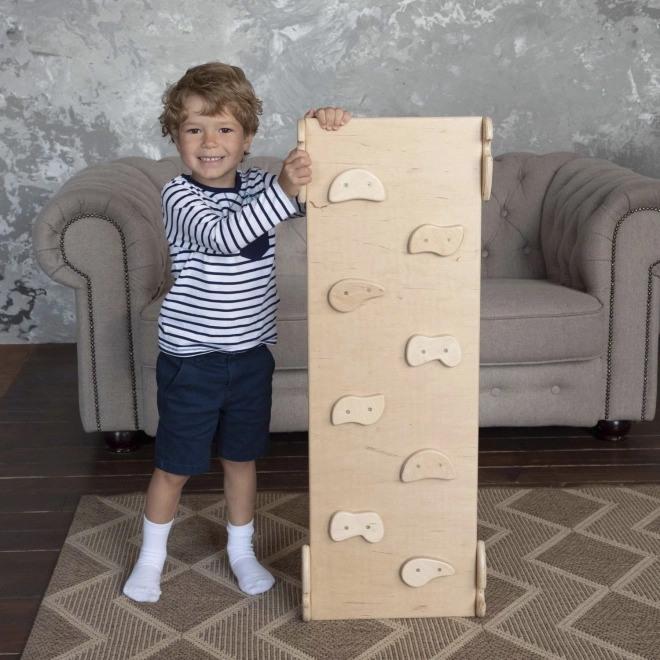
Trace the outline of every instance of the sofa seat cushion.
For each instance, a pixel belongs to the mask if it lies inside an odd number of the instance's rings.
[[[280,299],[277,317],[277,326],[278,340],[276,345],[269,347],[275,359],[276,369],[307,369],[308,361],[307,287],[307,279],[305,274],[283,274],[280,270],[277,274],[277,286]]]
[[[586,293],[543,280],[521,279],[483,279],[481,283],[481,315],[480,364],[517,364],[590,359],[603,355],[606,349],[606,321],[604,307],[598,299]]]

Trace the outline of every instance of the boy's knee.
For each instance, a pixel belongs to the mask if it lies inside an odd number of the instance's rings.
[[[233,472],[238,472],[251,470],[255,464],[255,461],[247,461],[243,462],[235,461],[227,460],[229,459],[220,458],[221,464],[224,471],[229,470]]]
[[[187,475],[180,475],[166,472],[157,468],[160,478],[164,481],[172,488],[182,488],[190,477]]]

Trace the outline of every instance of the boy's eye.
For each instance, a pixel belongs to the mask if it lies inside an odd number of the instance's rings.
[[[197,128],[191,128],[187,130],[188,133],[195,134],[201,130]]]
[[[227,133],[231,132],[231,130],[230,128],[222,128],[220,129],[223,133]]]

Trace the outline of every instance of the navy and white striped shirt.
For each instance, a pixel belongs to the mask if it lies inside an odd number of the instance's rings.
[[[275,344],[277,339],[275,320],[279,301],[275,279],[275,226],[290,217],[305,215],[305,207],[295,200],[289,200],[277,182],[277,177],[258,168],[250,168],[245,173],[237,172],[235,188],[214,188],[198,183],[186,175],[177,176],[163,188],[162,197],[164,220],[175,282],[163,302],[158,322],[160,350],[182,357],[199,355],[213,351],[240,352],[262,344]]]

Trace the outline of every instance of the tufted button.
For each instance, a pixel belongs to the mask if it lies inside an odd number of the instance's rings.
[[[500,394],[500,390],[497,388],[493,388],[491,391],[491,395],[494,397],[498,397]]]
[[[505,209],[504,208],[501,212],[501,216],[503,217],[507,217],[508,213],[509,212]]]
[[[482,252],[482,257],[484,258],[488,257],[489,253],[487,249],[486,251],[485,248]]]
[[[553,395],[557,395],[560,391],[560,387],[558,386],[553,386],[551,389],[551,391]]]
[[[528,255],[530,254],[532,250],[531,249],[529,246],[526,246],[523,251],[524,251],[525,254]]]

